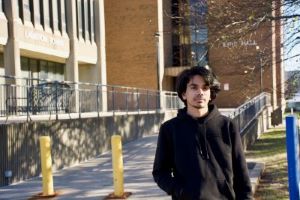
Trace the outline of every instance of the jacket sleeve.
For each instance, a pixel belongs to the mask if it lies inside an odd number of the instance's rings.
[[[230,129],[232,141],[232,153],[233,175],[233,187],[235,192],[236,198],[236,200],[248,200],[253,199],[252,189],[248,171],[247,165],[244,154],[242,145],[241,140],[240,134],[237,128],[235,123],[231,121],[230,124]]]
[[[166,124],[163,124],[160,128],[157,145],[155,157],[153,166],[153,170],[152,174],[157,185],[169,195],[179,196],[181,192],[181,188],[172,175],[173,168],[174,164],[173,146],[172,145],[170,133]]]

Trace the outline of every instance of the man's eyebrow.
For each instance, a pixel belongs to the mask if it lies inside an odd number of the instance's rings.
[[[188,86],[197,86],[197,84],[193,83],[189,83]]]

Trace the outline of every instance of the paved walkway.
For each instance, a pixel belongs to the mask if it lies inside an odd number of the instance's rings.
[[[61,199],[66,200],[71,199],[100,200],[113,191],[113,185],[111,159],[111,155],[110,152],[101,155],[100,157],[66,169],[58,171],[54,173],[54,188],[59,194],[58,196],[51,199]],[[141,199],[170,200],[171,198],[158,188],[154,182],[151,174],[156,145],[157,135],[150,135],[126,144],[123,147],[124,173],[125,191],[134,193],[128,199]],[[0,187],[0,199],[15,200],[28,199],[42,191],[42,181],[40,177],[25,182],[12,185],[5,187]],[[257,180],[256,175],[260,173],[260,169],[256,168],[250,172],[252,184],[256,184]]]

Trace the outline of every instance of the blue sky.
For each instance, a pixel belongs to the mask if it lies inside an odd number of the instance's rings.
[[[299,18],[295,18],[293,19],[289,19],[285,26],[284,27],[283,31],[284,45],[284,59],[288,60],[284,61],[284,66],[286,71],[300,70],[300,56],[295,56],[300,53],[300,33],[299,35],[300,29],[300,20]],[[292,8],[290,7],[285,9],[283,14],[286,15],[296,14],[300,14],[300,6],[298,5]],[[294,44],[296,43],[289,43],[289,41],[294,41],[298,37],[299,37],[298,42],[299,40],[299,44],[297,45]],[[288,58],[290,58],[290,59],[286,59]]]

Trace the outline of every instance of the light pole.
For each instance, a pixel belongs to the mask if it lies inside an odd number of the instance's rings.
[[[262,62],[262,58],[260,48],[257,44],[256,49],[258,52],[257,56],[258,56],[259,67],[260,71],[260,93],[264,92],[263,91],[263,75]]]

